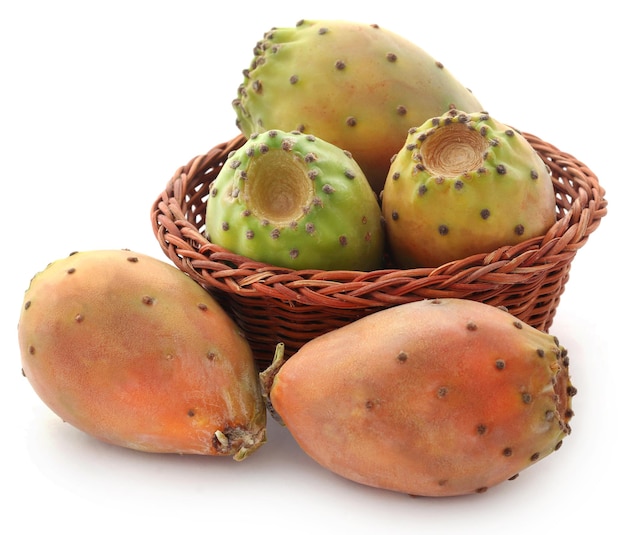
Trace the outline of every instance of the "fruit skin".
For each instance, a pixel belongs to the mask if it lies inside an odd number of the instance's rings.
[[[567,353],[555,337],[524,324],[503,309],[475,301],[450,298],[418,301],[377,312],[310,341],[285,361],[278,347],[275,362],[261,374],[265,398],[275,419],[282,421],[305,452],[325,468],[358,483],[414,495],[431,496],[451,496],[482,492],[508,479],[559,448],[564,437],[570,433],[571,399],[577,390],[570,383]]]
[[[232,321],[204,289],[175,267],[146,255],[126,250],[94,250],[76,253],[52,263],[34,276],[25,294],[18,325],[18,336],[24,374],[43,402],[64,421],[105,442],[146,452],[231,456],[240,461],[265,442],[266,413],[249,345]]]
[[[209,188],[205,233],[210,241],[238,254],[273,265],[295,269],[354,270],[368,271],[381,267],[384,259],[384,232],[378,199],[358,165],[349,153],[319,138],[298,132],[270,131],[254,134],[236,151],[232,152]]]
[[[404,268],[433,267],[479,253],[488,253],[502,246],[514,245],[528,239],[544,235],[556,220],[556,200],[550,173],[542,159],[522,134],[498,121],[485,112],[469,113],[451,109],[443,115],[429,119],[419,127],[410,129],[404,144],[391,163],[382,196],[382,209],[385,220],[389,248],[397,265]]]
[[[274,28],[264,34],[253,50],[254,56],[248,69],[244,70],[244,79],[233,102],[239,128],[246,136],[268,129],[297,130],[315,135],[350,152],[361,167],[377,194],[382,190],[391,158],[403,141],[408,129],[444,112],[452,106],[469,111],[479,111],[483,109],[477,98],[445,68],[425,51],[407,39],[379,26],[340,20],[301,20],[293,27]]]

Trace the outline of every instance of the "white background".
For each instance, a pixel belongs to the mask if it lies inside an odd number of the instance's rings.
[[[625,44],[616,2],[424,2],[244,2],[36,1],[4,2],[0,10],[0,175],[2,182],[2,238],[0,395],[1,463],[0,531],[6,534],[59,529],[66,533],[292,533],[308,530],[323,533],[549,533],[580,529],[586,534],[621,517],[619,494],[625,477],[623,408],[624,354],[624,283],[619,256],[624,243],[623,98],[622,66]],[[150,206],[180,164],[237,134],[231,104],[256,41],[272,26],[291,26],[301,18],[338,18],[379,24],[410,39],[441,61],[474,92],[493,117],[537,135],[588,164],[606,189],[610,212],[576,257],[552,330],[570,351],[572,377],[580,392],[574,399],[573,431],[561,450],[487,493],[457,498],[415,498],[354,484],[320,468],[300,451],[286,430],[269,422],[269,442],[241,464],[228,459],[143,454],[103,444],[64,424],[43,405],[21,374],[16,328],[24,291],[31,277],[48,263],[75,250],[130,248],[164,259],[149,225]]]

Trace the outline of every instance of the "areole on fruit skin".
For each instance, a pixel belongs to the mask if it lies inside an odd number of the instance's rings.
[[[275,129],[251,136],[242,147],[231,153],[209,189],[205,233],[210,241],[231,251],[268,264],[295,269],[343,269],[368,271],[382,266],[384,258],[384,232],[380,207],[376,196],[358,165],[349,153],[319,138],[297,132],[285,132]]]
[[[367,485],[420,496],[451,496],[483,492],[497,484],[516,477],[519,472],[557,450],[571,430],[569,422],[573,416],[571,400],[576,393],[569,376],[569,356],[556,337],[530,327],[502,309],[471,300],[439,299],[402,304],[370,315],[313,340],[285,361],[279,345],[273,365],[261,373],[262,390],[271,415],[286,426],[305,452],[324,467],[348,479]]]
[[[379,26],[339,20],[301,20],[293,27],[271,28],[255,46],[250,66],[243,71],[244,79],[233,102],[239,128],[247,136],[270,129],[295,130],[315,135],[352,153],[377,194],[382,190],[391,158],[403,141],[409,128],[421,124],[429,118],[441,115],[452,106],[469,111],[483,110],[476,97],[453,76],[442,64],[409,40]]]
[[[251,349],[240,331],[208,292],[177,268],[149,256],[126,250],[81,251],[53,262],[34,276],[25,294],[18,326],[18,336],[24,374],[40,398],[64,421],[105,442],[145,452],[232,456],[236,460],[243,460],[265,442],[266,411],[260,392]]]
[[[492,118],[487,112],[468,113],[453,108],[441,116],[431,118],[420,126],[410,129],[404,143],[391,162],[382,196],[382,210],[385,219],[389,248],[397,264],[404,268],[423,266],[433,267],[479,253],[487,253],[501,246],[514,245],[528,239],[542,235],[556,222],[556,201],[551,175],[544,162],[520,132]]]

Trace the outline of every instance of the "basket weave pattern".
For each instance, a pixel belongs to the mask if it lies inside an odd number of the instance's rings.
[[[154,234],[166,256],[178,267],[212,293],[236,321],[250,342],[258,364],[265,365],[271,361],[277,342],[285,342],[285,355],[289,356],[310,339],[381,309],[421,299],[451,297],[471,299],[505,307],[518,318],[539,329],[547,331],[551,325],[569,274],[573,258],[599,224],[607,209],[604,191],[594,173],[578,160],[533,135],[525,133],[526,137],[550,169],[557,200],[557,220],[546,235],[484,254],[478,254],[434,268],[396,269],[392,267],[370,272],[303,270],[297,271],[265,264],[232,253],[208,241],[203,234],[209,185],[216,177],[229,153],[242,145],[246,139],[240,135],[194,158],[176,171],[152,206],[151,218]]]

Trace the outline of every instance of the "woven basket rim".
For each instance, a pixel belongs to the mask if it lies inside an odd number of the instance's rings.
[[[522,132],[550,169],[557,194],[557,220],[545,235],[434,267],[419,267],[408,269],[389,267],[367,272],[353,271],[298,270],[276,266],[235,254],[207,240],[203,233],[206,192],[202,192],[203,178],[216,176],[226,156],[245,142],[245,137],[240,134],[193,158],[173,174],[165,189],[153,203],[151,214],[153,231],[165,254],[180,268],[206,287],[226,293],[277,299],[315,305],[346,307],[366,307],[394,301],[394,296],[384,296],[385,290],[401,281],[414,288],[435,285],[442,291],[458,282],[509,285],[533,278],[534,274],[570,263],[573,257],[599,225],[607,210],[604,188],[600,186],[597,176],[582,162],[533,134]]]

